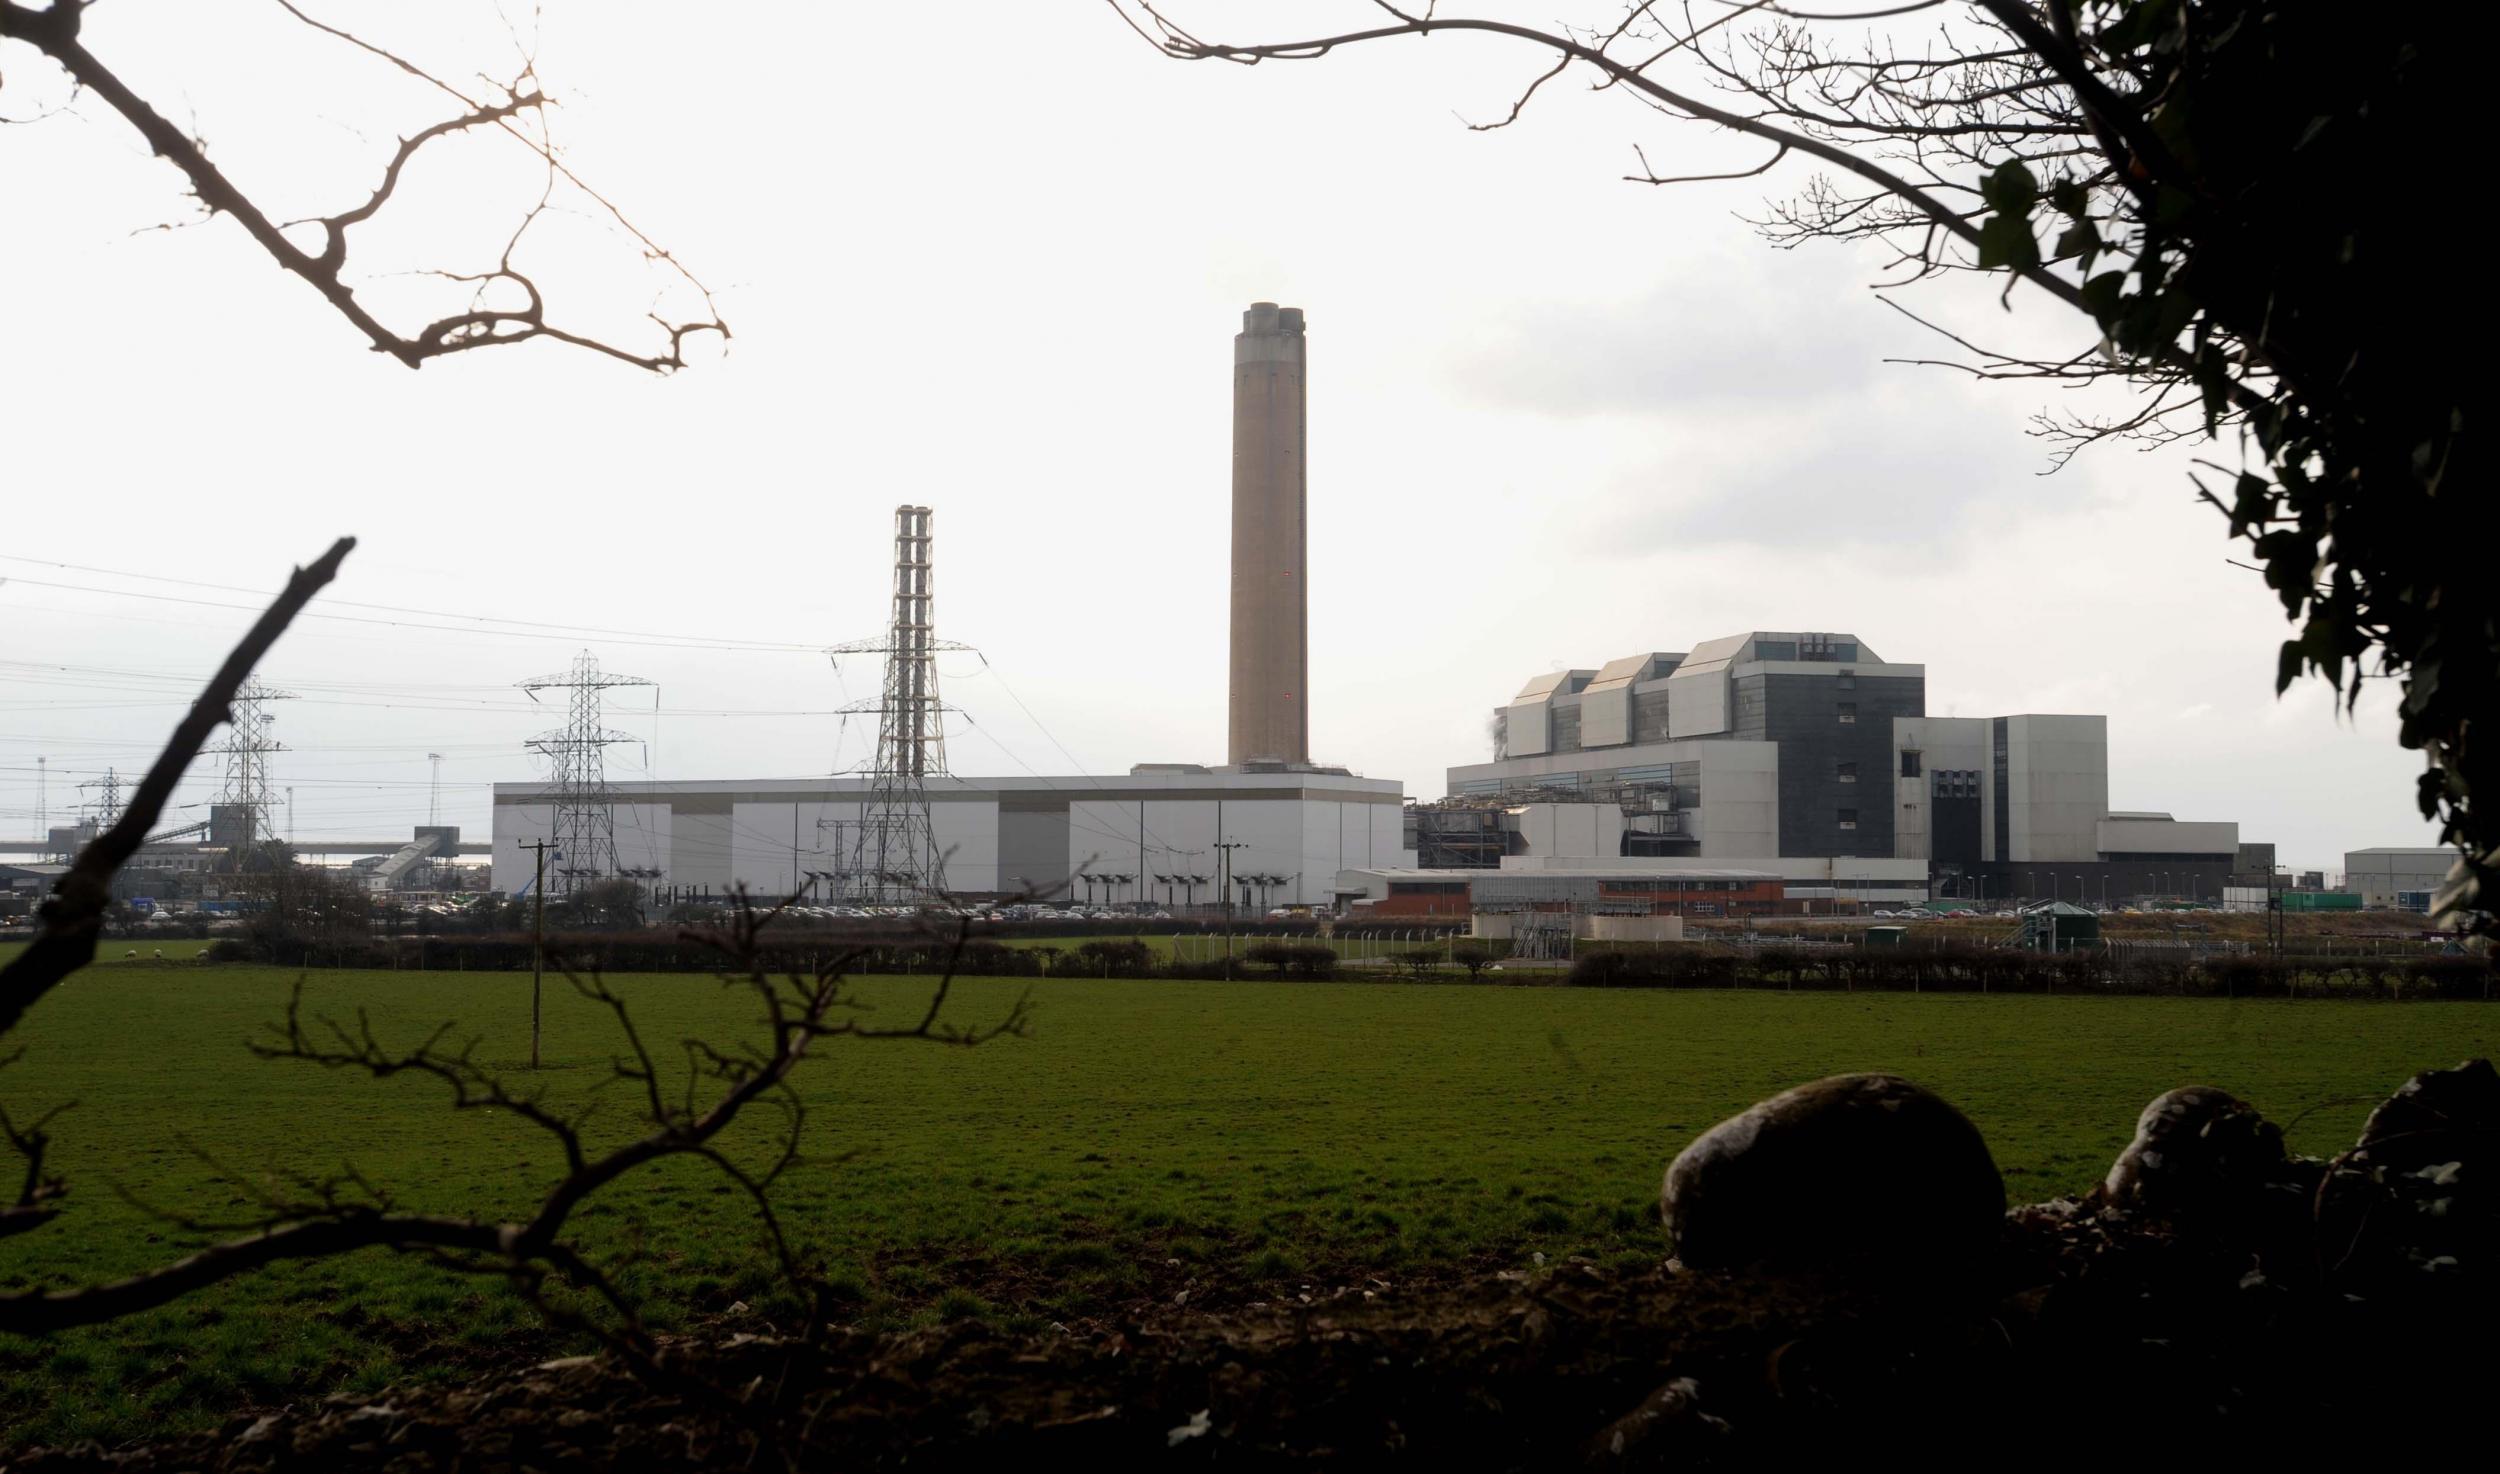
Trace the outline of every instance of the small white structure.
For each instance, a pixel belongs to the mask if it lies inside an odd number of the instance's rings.
[[[1514,939],[1540,922],[1550,923],[1548,929],[1559,929],[1555,924],[1567,922],[1570,935],[1576,939],[1635,942],[1682,941],[1685,936],[1684,918],[1672,915],[1618,915],[1585,913],[1543,913],[1475,912],[1470,919],[1470,936],[1482,939]]]

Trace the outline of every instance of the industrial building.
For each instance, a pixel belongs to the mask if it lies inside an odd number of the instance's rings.
[[[55,862],[39,862],[30,864],[0,863],[0,920],[14,920],[31,916],[69,868],[66,864]]]
[[[956,896],[987,899],[1026,894],[1120,906],[1179,907],[1224,901],[1219,885],[1229,873],[1234,904],[1257,908],[1328,903],[1341,870],[1412,863],[1401,842],[1402,785],[1327,772],[1246,773],[1171,765],[1142,768],[1127,776],[987,778],[931,775],[924,780],[931,831],[943,862],[942,890]],[[772,901],[796,894],[831,901],[859,893],[859,878],[848,873],[861,824],[873,821],[873,779],[610,784],[617,872],[641,880],[654,894],[726,896],[739,887]],[[495,785],[493,857],[496,889],[516,893],[534,877],[533,841],[554,838],[556,788],[538,783]]]
[[[1688,652],[1652,652],[1534,677],[1494,713],[1494,759],[1448,770],[1448,800],[1415,812],[1415,849],[1443,864],[1517,866],[1537,855],[1534,837],[1483,812],[1539,803],[1594,805],[1621,815],[1621,837],[1574,858],[1703,860],[1782,875],[1793,897],[1821,864],[1835,895],[1851,891],[1839,869],[1863,866],[1860,900],[2059,898],[2107,904],[2146,895],[2216,900],[2242,857],[2237,825],[2109,808],[2106,717],[2087,715],[1928,716],[1923,665],[1887,661],[1852,633],[1753,631],[1704,642]]]
[[[259,853],[259,845],[273,841],[243,805],[211,803],[207,820],[170,827],[151,834],[115,872],[110,887],[116,900],[161,904],[227,900],[259,894],[261,887],[245,877],[264,872],[273,861]],[[300,861],[331,862],[347,857],[346,873],[364,888],[378,894],[445,893],[484,883],[482,867],[463,867],[459,857],[485,854],[486,845],[463,841],[457,826],[417,825],[407,839],[333,840],[286,843],[284,851]],[[49,829],[46,852],[64,862],[47,867],[56,873],[103,830],[97,820]],[[17,889],[24,889],[24,876],[46,867],[15,866]],[[0,915],[9,914],[5,894],[0,894]]]
[[[1696,866],[1628,869],[1576,868],[1484,870],[1349,869],[1347,898],[1355,915],[1375,919],[1448,919],[1526,911],[1628,916],[1719,917],[1769,915],[1786,909],[1783,883],[1778,876],[1762,871]]]
[[[2344,857],[2344,888],[2360,895],[2366,907],[2428,911],[2431,896],[2443,885],[2459,853],[2450,847],[2375,847],[2347,852]]]
[[[2262,914],[2273,911],[2300,914],[2364,910],[2364,899],[2354,892],[2319,888],[2243,887],[2234,885],[2225,888],[2222,909],[2229,912]]]

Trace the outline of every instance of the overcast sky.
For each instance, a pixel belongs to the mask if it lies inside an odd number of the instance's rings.
[[[1883,362],[1941,346],[1868,290],[1879,263],[1838,248],[1773,251],[1738,219],[1806,174],[1657,190],[1620,182],[1639,142],[1661,166],[1746,167],[1753,153],[1598,94],[1550,89],[1511,131],[1470,133],[1545,63],[1502,42],[1449,36],[1252,69],[1161,60],[1097,5],[705,6],[551,0],[538,49],[570,162],[716,289],[735,342],[670,380],[548,343],[451,358],[412,372],[384,358],[225,219],[190,227],[179,178],[93,99],[0,135],[0,831],[33,829],[40,754],[55,823],[106,765],[132,775],[230,640],[259,591],[342,532],[360,537],[335,599],[269,660],[300,838],[382,836],[425,819],[430,752],[442,753],[444,821],[486,829],[489,784],[539,776],[522,742],[561,719],[510,688],[589,648],[658,690],[618,692],[611,776],[700,779],[815,775],[859,764],[872,736],[822,713],[874,691],[876,669],[812,652],[880,628],[895,504],[935,507],[940,632],[984,651],[944,662],[958,773],[1120,772],[1136,761],[1222,761],[1230,339],[1253,299],[1309,314],[1313,755],[1438,796],[1446,766],[1485,758],[1487,713],[1535,672],[1757,628],[1852,631],[1888,660],[1926,664],[1931,713],[2104,712],[2110,717],[2112,805],[2232,821],[2297,864],[2337,868],[2346,848],[2431,842],[2383,689],[2343,721],[2323,686],[2271,691],[2281,613],[2189,492],[2187,452],[2094,451],[2055,476],[2024,427],[2047,393]],[[251,1],[105,0],[89,13],[87,43],[281,215],[332,212],[362,197],[396,137],[445,116],[443,98]],[[532,178],[510,144],[486,136],[421,155],[398,202],[356,240],[375,302],[410,307],[435,284],[389,272],[490,263]],[[659,285],[611,232],[564,215],[531,258],[558,314],[627,331]],[[463,82],[512,62],[491,4],[312,6]],[[1918,289],[1908,300],[1965,328],[2044,341],[2074,325],[2040,300]],[[25,118],[63,100],[47,61],[0,45],[0,112]],[[1290,7],[1242,3],[1197,11],[1281,37]],[[588,636],[481,619],[635,632]],[[214,794],[208,762],[181,801]]]

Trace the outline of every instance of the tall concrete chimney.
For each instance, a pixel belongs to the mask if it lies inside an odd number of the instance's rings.
[[[1308,764],[1305,460],[1305,336],[1302,310],[1259,301],[1249,308],[1235,343],[1232,493],[1228,762],[1236,766],[1256,760]]]

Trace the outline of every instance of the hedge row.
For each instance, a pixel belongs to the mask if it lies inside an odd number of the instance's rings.
[[[1698,944],[1582,954],[1566,971],[1513,967],[1499,975],[1506,982],[1612,987],[2129,994],[2194,996],[2484,999],[2493,993],[2494,965],[2487,957],[2114,956],[2100,951],[2046,954],[2000,948],[1749,950]],[[932,974],[949,967],[971,976],[1212,979],[1231,975],[1304,979],[1477,976],[1494,955],[1470,944],[1418,950],[1388,967],[1341,971],[1334,950],[1311,942],[1263,941],[1247,945],[1236,960],[1178,961],[1135,939],[1092,939],[1069,948],[1013,947],[982,937],[956,947],[946,941],[849,942],[793,938],[765,943],[756,959],[768,972],[809,972],[829,966],[860,974]],[[220,940],[207,951],[207,960],[406,970],[527,971],[533,958],[527,937],[443,937],[317,941],[260,936]],[[712,972],[727,961],[720,950],[682,937],[590,933],[548,937],[550,965],[611,972]]]
[[[1751,952],[1700,945],[1638,952],[1594,952],[1576,959],[1566,976],[1569,984],[1600,987],[1789,988],[1830,990],[2069,993],[2189,996],[2485,999],[2493,993],[2494,962],[2486,957],[2314,957],[2250,955],[2206,957],[2115,957],[2101,950],[2051,954],[1996,948],[1913,950],[1850,948],[1808,952],[1766,948]]]
[[[1224,960],[1190,963],[1162,956],[1145,942],[1126,938],[1092,939],[1067,948],[1010,946],[988,938],[969,939],[959,949],[950,941],[922,938],[905,941],[810,940],[800,934],[762,944],[753,960],[776,975],[834,966],[854,974],[933,974],[951,967],[963,975],[1012,977],[1219,978],[1228,975]],[[362,937],[342,940],[262,935],[221,939],[203,954],[210,962],[250,962],[284,966],[447,971],[529,971],[535,948],[528,937],[433,936],[392,941]],[[674,936],[581,933],[552,935],[545,940],[549,967],[604,972],[711,972],[728,965],[726,953],[706,943]],[[1338,956],[1325,946],[1270,941],[1251,944],[1229,968],[1233,976],[1266,971],[1306,978],[1334,977]]]

